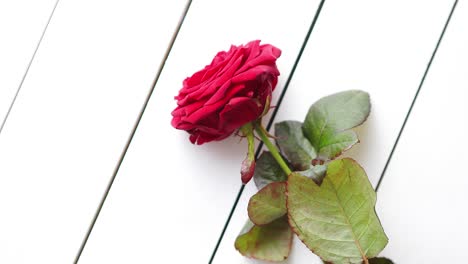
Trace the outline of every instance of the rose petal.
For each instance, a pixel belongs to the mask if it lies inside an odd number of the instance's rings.
[[[223,105],[221,104],[214,104],[212,105],[205,105],[192,113],[182,118],[182,121],[187,122],[194,123],[194,124],[199,122],[210,115],[217,114],[219,109],[221,109]]]
[[[278,73],[279,74],[278,70],[276,68],[276,61],[281,55],[281,50],[271,45],[265,44],[267,45],[263,45],[259,46],[260,52],[256,57],[249,60],[240,68],[239,69],[237,73],[240,73],[250,68],[260,65],[268,65],[274,67]]]
[[[260,54],[260,40],[256,40],[248,43],[243,48],[245,56],[245,61],[243,61],[243,65],[244,65],[255,58],[256,57]]]
[[[219,81],[214,85],[222,85],[219,89],[215,91],[215,92],[212,96],[207,102],[206,104],[212,104],[224,98],[230,87],[230,85],[226,85],[226,83],[231,83],[231,81],[230,81],[233,76],[234,72],[236,71],[240,64],[242,60],[242,57],[238,57],[236,60],[230,67],[223,75],[223,76],[219,78]]]
[[[234,131],[243,125],[249,122],[253,121],[257,119],[261,113],[261,108],[256,100],[246,97],[242,97],[240,98],[232,98],[229,102],[220,113],[220,130],[225,131]]]
[[[198,100],[211,97],[212,98],[208,100],[212,100],[207,103],[211,104],[217,101],[220,96],[216,97],[216,94],[221,94],[227,92],[221,88],[220,88],[223,84],[230,80],[242,61],[242,55],[240,51],[238,51],[232,56],[230,60],[223,68],[221,72],[221,76],[216,76],[218,77],[197,86],[197,90],[192,92],[185,98],[178,103],[182,104],[186,104]]]
[[[203,131],[199,131],[192,133],[190,137],[190,141],[194,144],[201,145],[208,142],[221,140],[224,139],[230,135],[230,134],[217,135],[201,132]]]
[[[268,107],[267,102],[278,81],[279,72],[276,66],[276,59],[281,55],[281,51],[272,45],[260,45],[260,40],[250,41],[247,45],[233,46],[227,51],[218,52],[210,64],[183,81],[183,86],[176,97],[177,106],[171,113],[173,117],[171,123],[175,128],[185,130],[189,133],[191,142],[195,144],[203,144],[207,142],[226,138],[241,126],[248,122],[258,119]]]
[[[266,65],[260,65],[249,69],[248,70],[233,77],[231,81],[234,83],[238,83],[243,82],[254,80],[259,76],[265,74],[265,73],[275,77],[279,75],[279,74],[278,70],[274,67],[273,67]]]

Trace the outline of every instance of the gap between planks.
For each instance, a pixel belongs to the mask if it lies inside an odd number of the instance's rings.
[[[393,156],[395,150],[409,118],[425,80],[442,40],[459,0],[455,0],[451,10],[432,54],[426,68],[412,102],[403,122],[391,151],[388,157],[375,189],[377,193],[383,179],[388,166]],[[270,130],[282,101],[286,93],[288,87],[305,48],[325,2],[325,0],[322,0],[320,3],[305,39],[288,78],[285,84],[285,86],[280,96],[276,107],[274,110],[266,128],[268,132]],[[209,261],[209,264],[212,263],[230,222],[245,187],[245,185],[242,185],[239,190],[228,217]],[[263,144],[261,141],[254,156],[257,158],[261,151]]]
[[[427,76],[431,66],[433,62],[439,47],[442,41],[447,28],[449,24],[458,2],[458,0],[455,0],[452,7],[443,29],[440,35],[436,45],[427,65],[427,66],[421,80],[415,95],[400,130],[390,153],[380,176],[377,184],[375,190],[377,192],[382,182],[385,175],[387,169],[390,163],[396,148],[398,144],[405,127],[410,116],[419,94]]]
[[[157,70],[156,75],[154,79],[149,92],[145,100],[135,123],[114,170],[111,178],[106,188],[103,196],[99,204],[95,214],[88,229],[80,247],[74,261],[75,264],[78,263],[96,222],[102,209],[116,177],[122,164],[131,143],[145,111],[151,97],[168,58],[182,26],[186,16],[191,6],[192,0],[187,0],[187,2],[174,32],[161,62]]]
[[[0,126],[0,136],[12,109],[14,105],[24,82],[38,50],[43,39],[57,7],[60,0],[57,0],[54,5],[54,6],[45,26],[43,31],[30,60],[28,64],[21,80],[19,84],[15,94],[7,111]]]
[[[322,9],[325,2],[325,0],[321,0],[316,11],[308,31],[305,37],[300,50],[297,56],[290,73],[287,79],[283,89],[278,99],[277,105],[273,110],[271,117],[266,127],[266,130],[269,131],[275,119],[275,117],[279,109],[288,87],[290,83],[304,51],[306,47],[312,32],[317,22]],[[233,215],[244,189],[246,185],[242,184],[239,190],[229,214],[224,226],[222,230],[209,261],[209,264],[213,262],[219,247],[224,237],[226,230],[229,225]],[[261,141],[258,146],[255,155],[256,160],[261,152],[263,145]]]

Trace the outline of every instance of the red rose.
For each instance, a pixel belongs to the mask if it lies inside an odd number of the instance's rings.
[[[202,70],[185,79],[183,83],[183,87],[175,98],[178,102],[176,108],[172,113],[172,126],[177,129],[186,130],[190,135],[190,141],[199,145],[210,141],[221,140],[229,136],[243,125],[261,117],[271,97],[272,92],[276,86],[279,73],[276,64],[276,60],[281,54],[281,50],[269,44],[260,45],[260,41],[256,40],[240,46],[231,46],[230,50],[220,52],[216,55],[211,64],[207,66]]]

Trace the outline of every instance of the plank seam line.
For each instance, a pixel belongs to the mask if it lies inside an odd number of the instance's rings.
[[[43,39],[57,7],[60,0],[57,0],[50,14],[46,24],[43,31],[30,60],[28,64],[18,87],[10,105],[3,119],[2,123],[0,127],[0,135],[12,110],[12,109],[15,103],[21,89],[24,82],[38,50]]]
[[[152,95],[155,89],[155,87],[160,77],[167,60],[181,28],[184,22],[186,16],[189,10],[192,0],[187,0],[187,2],[182,13],[178,23],[167,48],[163,58],[159,66],[154,80],[152,84],[149,92],[145,100],[132,130],[116,166],[114,170],[111,178],[100,202],[93,218],[84,238],[73,263],[77,264],[81,256],[89,238],[97,220],[114,182],[117,175],[138,127]]]
[[[375,189],[376,193],[381,185],[381,184],[386,172],[395,151],[403,132],[417,99],[427,76],[430,68],[437,52],[444,36],[456,7],[459,0],[455,0],[446,22],[435,47],[428,63],[417,90],[403,123],[387,160]]]
[[[295,72],[295,71],[309,40],[309,39],[318,19],[324,4],[326,0],[321,0],[315,13],[314,17],[306,35],[304,39],[300,50],[297,56],[293,66],[282,91],[278,99],[277,105],[273,110],[271,117],[265,129],[268,131],[270,130],[280,106]],[[218,249],[223,239],[228,226],[229,226],[231,219],[239,201],[245,187],[243,183],[239,190],[235,200],[229,214],[212,254],[210,258],[209,263],[210,264],[212,263],[216,255]],[[263,145],[261,141],[257,148],[255,155],[256,160],[261,152]]]

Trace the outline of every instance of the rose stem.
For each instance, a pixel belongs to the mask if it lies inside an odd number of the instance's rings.
[[[248,144],[248,158],[250,161],[254,161],[255,159],[255,148],[254,139],[253,128],[251,123],[249,123],[245,125],[244,126],[241,130],[243,131],[244,136],[248,137],[247,138]]]
[[[281,156],[277,148],[269,139],[267,135],[267,133],[263,127],[260,123],[261,122],[257,122],[255,125],[255,130],[265,145],[271,153],[282,169],[287,175],[291,174],[291,170]]]

